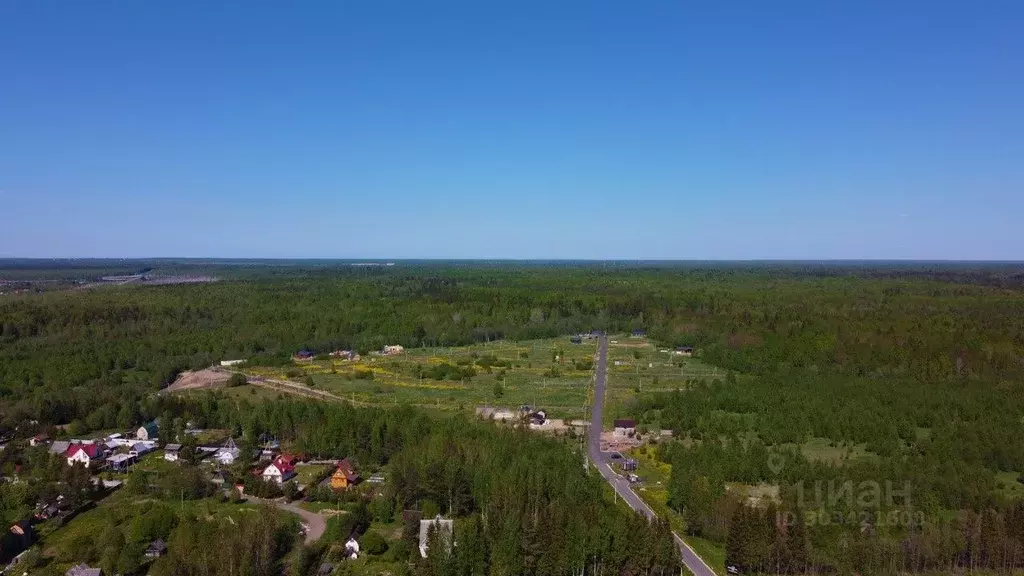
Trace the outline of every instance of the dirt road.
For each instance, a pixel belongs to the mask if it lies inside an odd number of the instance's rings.
[[[311,512],[293,504],[284,501],[280,499],[271,500],[259,498],[252,496],[244,496],[245,501],[260,502],[270,504],[282,510],[298,515],[301,519],[306,530],[305,539],[305,543],[308,544],[315,542],[322,537],[326,529],[326,517],[320,514]]]

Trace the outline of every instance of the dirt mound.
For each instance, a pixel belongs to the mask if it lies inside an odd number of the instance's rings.
[[[205,369],[198,371],[186,371],[181,373],[175,381],[165,391],[172,392],[186,390],[225,387],[231,374],[211,369]]]

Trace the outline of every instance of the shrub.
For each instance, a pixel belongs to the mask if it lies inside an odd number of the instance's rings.
[[[282,492],[280,488],[276,483],[264,480],[263,478],[251,477],[245,477],[244,482],[245,493],[260,498],[275,498],[281,496]]]
[[[373,530],[369,530],[362,536],[361,549],[372,555],[379,555],[385,553],[388,548],[388,544],[380,534]]]
[[[393,501],[389,498],[385,497],[378,497],[371,502],[370,509],[374,519],[382,523],[389,523],[393,520],[394,508]]]
[[[238,373],[233,373],[229,378],[227,383],[228,387],[234,387],[241,386],[247,384],[247,379],[245,375]]]
[[[298,487],[294,481],[289,481],[284,484],[282,488],[282,492],[287,500],[291,501],[295,499],[299,491]]]

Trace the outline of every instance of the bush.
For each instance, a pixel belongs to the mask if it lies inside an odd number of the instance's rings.
[[[245,477],[244,482],[245,493],[260,498],[275,498],[281,496],[282,492],[280,488],[276,483],[264,480],[263,478],[251,477]]]
[[[388,544],[380,534],[373,530],[369,530],[362,536],[361,549],[372,555],[379,555],[385,553],[388,548]]]
[[[301,377],[304,373],[301,369],[295,368],[289,368],[285,373],[286,377],[291,379],[292,378],[297,378]]]
[[[229,378],[227,383],[228,387],[234,387],[241,386],[247,384],[247,379],[245,375],[238,373],[233,373]]]
[[[294,500],[298,494],[299,490],[297,484],[293,481],[288,481],[283,485],[282,490],[285,497],[288,501]]]
[[[390,546],[391,555],[394,560],[400,562],[408,560],[413,549],[413,546],[405,540],[398,540]]]
[[[328,517],[325,533],[321,540],[328,542],[344,542],[355,530],[356,520],[353,514],[341,514]]]
[[[374,373],[372,370],[362,369],[356,369],[354,375],[354,379],[367,380],[374,380]]]
[[[393,520],[394,508],[393,502],[390,498],[384,497],[378,497],[371,502],[370,506],[370,510],[375,520],[382,523],[389,523]]]
[[[471,378],[476,375],[476,369],[472,366],[458,366],[446,363],[431,366],[421,371],[420,376],[434,380],[451,380],[456,381]]]

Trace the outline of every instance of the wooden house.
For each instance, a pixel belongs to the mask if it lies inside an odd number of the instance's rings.
[[[360,479],[358,474],[355,473],[350,461],[346,458],[341,461],[332,475],[330,483],[332,488],[337,490],[346,489],[358,483]]]

